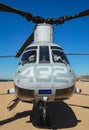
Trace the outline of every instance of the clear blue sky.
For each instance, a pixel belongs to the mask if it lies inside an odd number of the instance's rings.
[[[50,17],[57,18],[61,16],[70,15],[78,13],[87,9],[89,9],[89,0],[0,0],[0,2],[19,9],[23,11],[27,11],[33,13],[31,14],[38,15],[44,17]],[[31,33],[34,26],[35,25],[31,22],[28,22],[22,17],[16,14],[1,12],[0,13],[0,55],[15,55],[16,53],[23,43]],[[77,19],[71,20],[62,25],[58,26],[55,25],[54,36],[54,41],[64,49],[66,53],[71,52],[89,52],[89,15],[88,17],[84,17]],[[89,56],[68,56],[70,62],[76,74],[89,74]],[[7,58],[3,59],[0,59],[0,78],[13,78],[14,73],[18,63],[19,59],[12,58],[6,59]]]

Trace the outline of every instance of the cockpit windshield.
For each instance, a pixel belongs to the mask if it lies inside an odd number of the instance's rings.
[[[49,47],[47,46],[40,46],[39,51],[39,63],[50,63],[49,51]]]
[[[62,49],[56,48],[57,49],[53,48],[53,50],[51,46],[52,52],[52,58],[54,63],[66,63],[64,64],[68,63],[69,65],[69,62],[65,54]]]
[[[69,64],[69,62],[62,48],[57,46],[50,46],[52,47],[46,46],[39,46],[39,49],[37,46],[34,46],[26,48],[22,56],[20,64],[23,63],[21,64],[32,63],[38,63],[36,62],[43,63],[60,63]]]
[[[35,63],[36,61],[36,50],[31,50],[26,52],[23,54],[23,55],[21,60],[23,64],[28,63]]]

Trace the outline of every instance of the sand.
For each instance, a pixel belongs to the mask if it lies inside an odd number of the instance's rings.
[[[60,129],[63,130],[67,129],[72,130],[89,130],[89,83],[87,82],[78,82],[77,81],[76,86],[82,89],[82,93],[80,95],[74,94],[69,100],[65,100],[64,102],[53,103],[49,104],[48,105],[47,111],[50,118],[50,127],[48,128],[38,128],[33,125],[35,124],[36,126],[39,125],[39,119],[41,112],[37,109],[35,105],[27,103],[20,102],[12,111],[8,111],[7,108],[7,106],[11,100],[15,98],[15,94],[6,94],[6,93],[8,89],[13,87],[13,82],[0,82],[0,130],[36,130],[40,129],[41,130],[48,129],[52,129],[56,130]]]

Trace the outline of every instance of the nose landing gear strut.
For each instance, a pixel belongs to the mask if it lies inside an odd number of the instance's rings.
[[[47,97],[43,97],[43,100],[40,100],[37,105],[40,110],[42,110],[42,116],[40,116],[40,126],[49,126],[50,122],[49,124],[49,118],[47,114],[47,102],[46,104],[47,100]]]

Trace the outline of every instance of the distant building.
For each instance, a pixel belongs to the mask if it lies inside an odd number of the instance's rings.
[[[89,75],[84,75],[82,76],[76,76],[76,81],[89,82]]]

